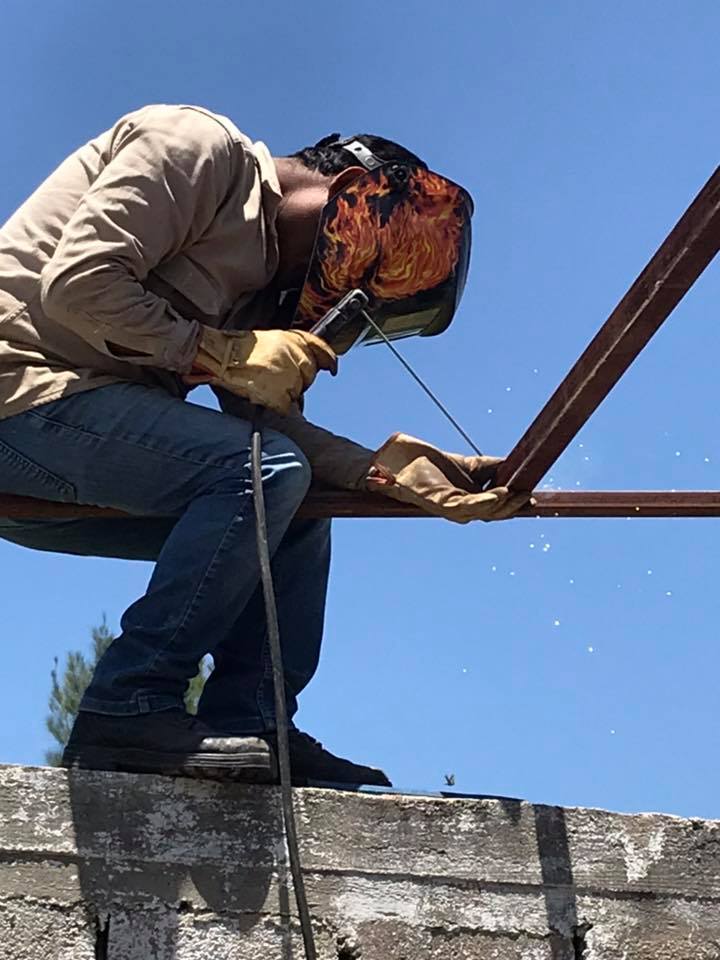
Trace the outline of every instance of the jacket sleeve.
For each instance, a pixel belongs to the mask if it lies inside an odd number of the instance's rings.
[[[158,106],[128,119],[114,132],[107,164],[85,194],[64,229],[54,255],[41,274],[41,300],[44,313],[72,330],[98,350],[117,359],[183,373],[190,369],[199,333],[198,323],[175,312],[166,300],[146,290],[142,283],[151,269],[191,244],[209,226],[231,183],[233,158],[232,142],[224,128],[211,117],[188,108]]]
[[[294,441],[305,455],[312,469],[313,478],[331,486],[351,490],[365,489],[366,478],[375,453],[351,440],[334,434],[307,421],[296,406],[289,415],[280,415],[268,410],[263,411],[262,425],[284,434]],[[253,406],[246,400],[221,388],[213,388],[218,397],[222,411],[251,422],[253,414]]]

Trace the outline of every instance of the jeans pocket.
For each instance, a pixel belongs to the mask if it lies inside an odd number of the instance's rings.
[[[66,502],[73,502],[77,499],[74,485],[46,469],[2,440],[0,440],[0,491],[10,494],[34,497]]]

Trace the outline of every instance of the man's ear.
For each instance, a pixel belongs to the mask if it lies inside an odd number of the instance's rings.
[[[329,185],[328,198],[331,199],[346,188],[349,183],[361,176],[367,172],[365,168],[361,166],[353,166],[343,170],[338,174],[334,176]]]

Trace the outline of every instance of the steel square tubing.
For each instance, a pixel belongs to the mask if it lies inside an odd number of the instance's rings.
[[[524,509],[517,516],[526,518],[620,517],[720,517],[720,491],[585,491],[541,491],[534,494],[535,504]],[[329,517],[346,518],[369,517],[428,517],[426,513],[417,508],[391,500],[377,494],[311,489],[306,500],[300,509],[299,516],[310,518]]]
[[[654,491],[542,491],[535,494],[536,504],[522,511],[520,517],[568,518],[575,517],[720,517],[720,491],[682,491],[676,492]],[[312,488],[298,515],[305,518],[351,518],[428,517],[420,509],[374,494]],[[127,516],[120,511],[91,506],[52,502],[23,497],[0,495],[0,516],[18,519],[67,519],[102,516],[113,518]]]
[[[718,167],[562,382],[503,464],[498,474],[498,483],[520,490],[534,489],[713,258],[720,247],[720,167]]]

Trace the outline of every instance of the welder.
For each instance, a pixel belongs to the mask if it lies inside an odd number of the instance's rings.
[[[340,488],[376,491],[457,522],[511,517],[528,499],[491,485],[497,459],[449,454],[399,433],[374,451],[310,424],[302,415],[302,397],[321,370],[336,374],[339,354],[377,334],[360,320],[334,338],[311,332],[352,287],[364,291],[375,323],[389,338],[440,333],[450,323],[463,289],[469,256],[472,203],[464,189],[432,171],[413,153],[382,137],[332,135],[288,157],[272,157],[264,143],[251,141],[228,119],[198,107],[154,105],[132,112],[68,157],[7,221],[0,232],[0,492],[118,509],[131,516],[60,520],[0,520],[0,537],[34,549],[156,562],[146,592],[123,613],[120,634],[98,662],[63,756],[64,765],[261,781],[275,779],[275,712],[254,527],[250,466],[252,410],[263,408],[262,474],[285,673],[292,770],[297,782],[389,784],[385,773],[335,756],[292,724],[298,697],[318,667],[330,556],[330,523],[294,518],[313,478]],[[208,653],[214,664],[193,717],[184,708],[184,690]],[[218,394],[221,411],[185,401],[190,389],[207,382]]]

